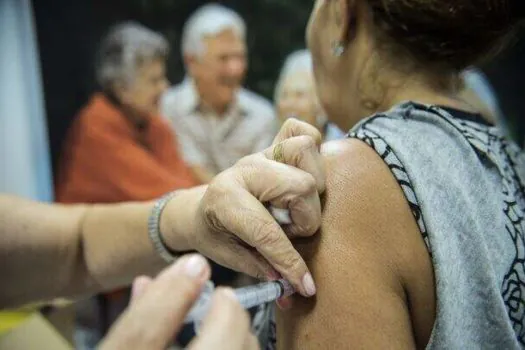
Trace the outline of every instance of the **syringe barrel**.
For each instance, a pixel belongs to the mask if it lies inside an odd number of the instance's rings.
[[[274,281],[275,282],[271,282],[261,283],[254,286],[249,286],[236,289],[235,293],[240,304],[246,309],[266,303],[275,300],[281,296],[283,292],[283,289],[279,283]]]
[[[248,309],[262,304],[274,301],[281,297],[290,295],[294,293],[294,289],[290,283],[283,279],[275,281],[262,283],[256,285],[239,288],[234,290],[236,296],[240,304],[246,309]],[[209,310],[214,289],[214,285],[209,280],[205,285],[201,294],[191,309],[185,320],[185,323],[189,323],[201,320]]]
[[[274,281],[262,283],[255,285],[236,289],[235,293],[241,305],[246,309],[266,303],[274,301],[283,296],[288,296],[294,293],[293,287],[285,280],[277,280],[279,281]]]

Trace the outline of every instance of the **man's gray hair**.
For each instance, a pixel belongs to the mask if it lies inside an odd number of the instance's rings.
[[[246,25],[243,19],[234,11],[228,8],[218,4],[213,3],[202,6],[194,12],[186,22],[183,29],[181,50],[184,55],[190,55],[199,56],[203,54],[205,50],[205,46],[203,41],[206,36],[215,36],[228,29],[232,30],[243,39],[245,39],[246,33]]]
[[[274,101],[278,102],[282,89],[284,83],[287,78],[292,75],[300,72],[304,72],[308,74],[313,74],[313,66],[312,57],[309,50],[304,49],[293,52],[287,57],[279,75],[279,76],[274,93]]]
[[[111,90],[115,82],[129,83],[135,78],[136,70],[139,66],[146,62],[156,59],[166,59],[169,52],[169,46],[167,41],[162,35],[151,30],[135,22],[130,21],[118,24],[111,28],[101,43],[96,64],[96,74],[98,82],[103,89],[109,91]]]

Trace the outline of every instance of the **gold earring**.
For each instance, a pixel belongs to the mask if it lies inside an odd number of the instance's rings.
[[[345,50],[345,48],[341,41],[334,41],[332,44],[332,54],[336,57],[340,57],[344,54]]]

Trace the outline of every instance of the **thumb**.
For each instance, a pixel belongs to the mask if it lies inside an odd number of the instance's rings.
[[[163,271],[146,289],[143,295],[133,304],[128,308],[122,317],[112,329],[100,349],[165,349],[168,344],[179,330],[189,310],[197,298],[205,282],[210,276],[210,267],[202,256],[194,254],[180,258],[172,265]]]
[[[325,188],[325,182],[326,180],[324,159],[320,153],[315,139],[308,135],[303,135],[289,138],[275,144],[263,152],[266,158],[289,165],[304,171],[313,176],[319,193],[323,193]]]
[[[322,144],[322,136],[318,129],[307,123],[294,118],[290,118],[285,121],[278,134],[275,138],[273,143],[274,145],[283,141],[289,138],[300,136],[308,136],[312,138],[317,146],[318,147]]]

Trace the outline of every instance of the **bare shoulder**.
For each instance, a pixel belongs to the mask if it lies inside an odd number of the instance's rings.
[[[402,348],[425,347],[433,325],[435,305],[432,264],[419,230],[401,189],[385,163],[369,146],[358,140],[346,139],[325,143],[322,150],[327,164],[327,186],[321,232],[312,239],[296,242],[296,246],[304,256],[312,271],[318,290],[316,300],[294,299],[292,310],[278,315],[278,335],[279,347],[283,349],[305,349],[326,346],[340,349],[356,347],[369,348]]]

